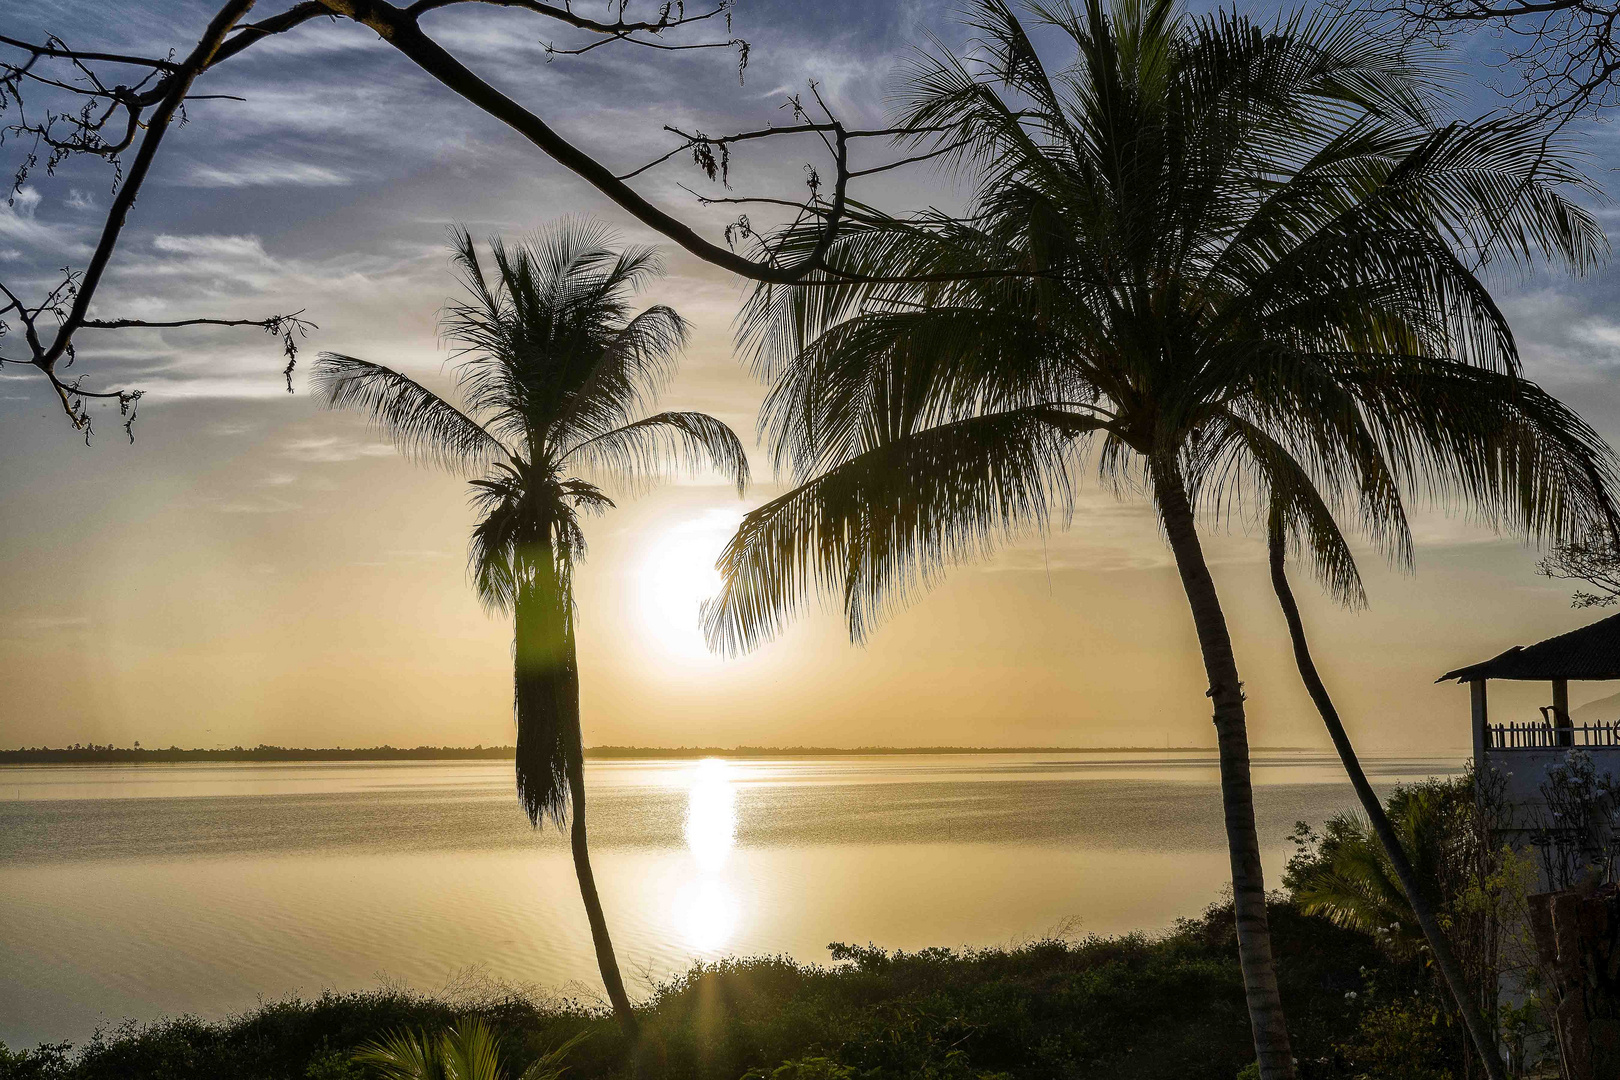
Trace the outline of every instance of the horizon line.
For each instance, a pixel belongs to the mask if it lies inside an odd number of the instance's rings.
[[[388,744],[360,747],[287,747],[271,744],[209,748],[153,747],[122,747],[94,743],[59,747],[19,747],[0,750],[0,763],[131,763],[196,760],[231,761],[319,761],[505,759],[516,755],[512,745],[436,746],[398,747]],[[586,759],[737,757],[881,756],[978,754],[1218,753],[1216,746],[1161,746],[1139,745],[1089,746],[979,746],[957,745],[906,746],[768,746],[739,744],[735,746],[650,746],[604,745],[585,748]],[[1256,745],[1251,752],[1332,753],[1332,747]]]

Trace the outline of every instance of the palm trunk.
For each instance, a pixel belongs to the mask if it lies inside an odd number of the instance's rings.
[[[1192,613],[1207,675],[1218,742],[1224,817],[1228,843],[1239,959],[1261,1080],[1293,1080],[1294,1067],[1271,946],[1259,845],[1255,823],[1243,693],[1223,612],[1197,536],[1193,512],[1177,463],[1157,461],[1150,466],[1156,500]]]
[[[639,1032],[638,1023],[622,980],[591,867],[587,840],[586,809],[582,753],[569,762],[569,786],[572,805],[571,846],[576,874],[590,927],[600,973],[616,1018],[633,1047]]]
[[[1328,730],[1358,798],[1411,905],[1440,972],[1464,1022],[1471,1041],[1490,1080],[1504,1080],[1506,1073],[1497,1050],[1495,1038],[1476,1006],[1465,977],[1380,799],[1369,784],[1341,721],[1311,657],[1300,614],[1285,572],[1285,540],[1274,525],[1269,539],[1271,580],[1286,619],[1300,675]]]
[[[517,773],[519,796],[536,826],[543,817],[569,825],[572,856],[601,977],[618,1023],[633,1046],[638,1036],[638,1024],[619,970],[589,858],[577,660],[572,621],[572,597],[566,572],[558,567],[550,550],[538,549],[531,553],[532,564],[542,569],[538,581],[520,593],[515,612],[515,699],[518,722]]]

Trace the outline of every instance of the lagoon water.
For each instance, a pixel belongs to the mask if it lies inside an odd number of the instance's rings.
[[[531,830],[514,801],[510,762],[0,767],[0,1040],[14,1047],[89,1036],[98,1025],[184,1012],[215,1018],[287,995],[370,988],[384,981],[432,991],[499,984],[594,999],[600,988],[565,840],[553,829]],[[896,948],[1006,944],[1047,935],[1161,929],[1215,901],[1228,874],[1213,753],[923,756],[590,762],[589,815],[597,879],[628,982],[638,995],[699,959],[771,953],[819,963],[834,940]],[[1269,882],[1281,871],[1294,821],[1319,821],[1355,801],[1332,755],[1293,752],[1256,755],[1256,802]],[[1369,758],[1367,768],[1378,787],[1460,769],[1461,758]]]

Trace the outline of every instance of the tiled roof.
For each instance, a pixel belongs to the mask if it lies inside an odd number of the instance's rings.
[[[1489,660],[1448,672],[1436,681],[1470,681],[1482,679],[1533,680],[1620,680],[1620,615],[1614,615],[1576,630],[1527,646],[1516,646]]]

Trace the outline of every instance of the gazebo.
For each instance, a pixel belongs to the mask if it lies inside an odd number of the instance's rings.
[[[1488,660],[1448,672],[1437,681],[1454,680],[1470,684],[1475,769],[1482,778],[1491,775],[1507,805],[1502,834],[1516,848],[1541,848],[1538,892],[1528,897],[1528,926],[1546,985],[1542,993],[1553,1008],[1565,1076],[1615,1077],[1620,1048],[1615,1009],[1620,997],[1615,972],[1620,959],[1611,934],[1617,908],[1613,895],[1595,895],[1571,887],[1578,865],[1590,870],[1590,854],[1583,845],[1573,863],[1567,850],[1560,857],[1553,833],[1564,831],[1550,805],[1548,779],[1577,749],[1589,753],[1596,772],[1620,778],[1620,719],[1574,725],[1569,710],[1568,682],[1620,680],[1620,615],[1615,615],[1529,646],[1516,646]],[[1541,721],[1490,723],[1486,687],[1491,679],[1551,683],[1551,704],[1541,707]],[[1529,993],[1521,976],[1505,969],[1499,972],[1498,992],[1509,1002],[1522,1003]]]
[[[1620,774],[1620,719],[1574,725],[1569,712],[1568,682],[1620,680],[1620,615],[1614,615],[1573,631],[1527,646],[1516,646],[1488,660],[1445,673],[1436,682],[1455,680],[1470,685],[1472,708],[1472,739],[1476,769],[1492,768],[1510,779],[1509,795],[1517,801],[1535,801],[1547,769],[1561,762],[1570,748],[1578,747],[1603,753],[1603,771]],[[1490,723],[1486,683],[1492,679],[1551,683],[1551,704],[1541,708],[1541,721]]]

